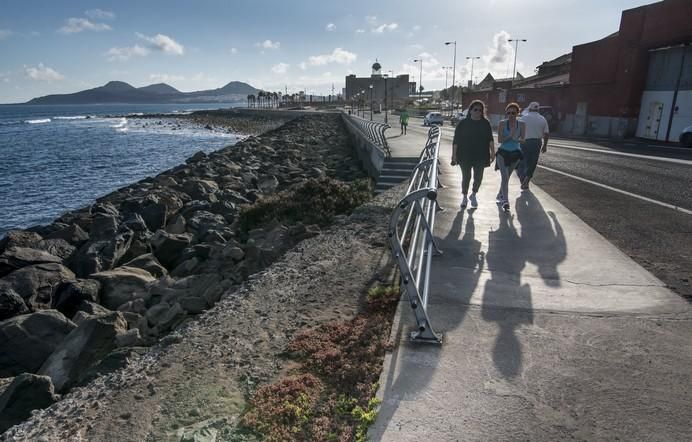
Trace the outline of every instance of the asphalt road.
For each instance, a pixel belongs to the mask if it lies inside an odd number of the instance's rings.
[[[674,291],[692,302],[692,150],[658,143],[638,140],[617,141],[601,140],[587,141],[555,138],[549,143],[548,152],[542,155],[533,182],[576,214],[585,222],[665,283]],[[452,126],[443,126],[443,152],[451,150]],[[428,132],[414,117],[409,124],[409,131]],[[392,130],[398,130],[398,122],[395,117]],[[677,210],[668,206],[682,208]]]

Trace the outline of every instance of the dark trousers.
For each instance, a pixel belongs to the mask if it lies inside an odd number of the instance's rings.
[[[472,192],[475,193],[479,190],[483,177],[485,165],[477,164],[460,164],[462,175],[462,195],[468,195],[469,186],[471,179],[471,174],[473,170],[473,183]]]
[[[517,173],[522,180],[525,177],[532,178],[538,162],[542,141],[541,139],[533,139],[528,139],[520,146],[523,154],[523,158],[520,162],[517,168]]]

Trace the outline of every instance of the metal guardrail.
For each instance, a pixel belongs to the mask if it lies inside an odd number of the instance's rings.
[[[429,132],[426,144],[421,154],[419,162],[412,173],[406,194],[390,217],[388,234],[392,253],[398,264],[404,288],[417,322],[418,331],[412,332],[410,338],[415,342],[441,343],[442,336],[433,330],[427,311],[431,263],[433,248],[438,254],[442,253],[435,242],[433,234],[436,213],[439,208],[437,201],[437,190],[440,186],[438,178],[438,161],[441,133],[439,127],[432,127]]]
[[[364,133],[369,140],[381,148],[385,153],[387,157],[390,157],[391,155],[385,135],[385,131],[391,127],[389,124],[371,121],[354,115],[346,115],[350,120],[360,131]]]

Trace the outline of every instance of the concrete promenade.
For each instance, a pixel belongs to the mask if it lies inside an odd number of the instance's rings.
[[[657,441],[692,440],[692,313],[691,306],[537,186],[521,193],[515,176],[510,185],[511,216],[499,211],[494,199],[499,187],[499,173],[487,167],[477,209],[460,210],[460,170],[450,165],[451,137],[444,135],[441,153],[441,188],[438,199],[444,210],[438,214],[434,233],[444,255],[434,257],[428,311],[435,331],[444,333],[442,346],[408,343],[408,335],[416,323],[407,301],[400,304],[392,335],[397,344],[386,360],[380,388],[381,411],[369,434],[372,439],[386,441],[633,440]],[[397,122],[392,125],[388,139],[393,156],[416,156],[424,144],[426,133],[413,118],[407,136],[400,136]]]

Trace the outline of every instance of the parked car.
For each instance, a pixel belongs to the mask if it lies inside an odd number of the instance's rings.
[[[424,117],[423,121],[423,125],[426,126],[430,126],[434,124],[439,124],[441,127],[444,123],[443,122],[443,117],[441,113],[439,112],[430,112]]]
[[[681,145],[685,147],[692,147],[692,126],[687,126],[689,127],[684,128],[680,135],[679,140]]]
[[[456,112],[451,118],[451,122],[453,125],[457,125],[459,121],[466,118],[467,116],[467,110],[463,110],[463,111]]]

